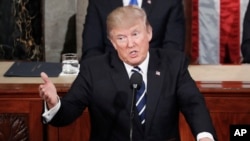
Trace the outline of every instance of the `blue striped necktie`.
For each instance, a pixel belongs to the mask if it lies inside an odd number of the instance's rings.
[[[134,5],[138,6],[138,4],[137,0],[130,0],[129,5]]]
[[[141,124],[144,125],[145,123],[145,117],[146,101],[146,92],[145,85],[144,81],[143,81],[141,86],[139,90],[137,91],[136,96],[136,106],[139,116],[141,120]],[[141,69],[138,67],[134,67],[132,70],[132,72],[137,72],[141,74]]]

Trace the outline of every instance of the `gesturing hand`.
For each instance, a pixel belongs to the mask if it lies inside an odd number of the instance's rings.
[[[55,106],[58,102],[58,96],[57,91],[54,84],[50,81],[46,73],[42,72],[41,75],[40,73],[42,80],[45,82],[39,86],[39,93],[40,97],[44,99],[46,101],[48,108],[49,109],[50,109]]]

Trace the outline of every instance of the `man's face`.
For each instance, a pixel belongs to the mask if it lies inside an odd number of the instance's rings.
[[[142,20],[138,19],[136,23],[132,26],[128,27],[123,27],[113,28],[110,32],[110,39],[113,45],[117,51],[118,53],[119,58],[126,63],[133,66],[136,66],[143,62],[146,58],[149,47],[149,43],[152,37],[152,32],[151,28],[147,28],[145,23]]]

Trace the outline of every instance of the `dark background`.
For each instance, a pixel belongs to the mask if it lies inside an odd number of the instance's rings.
[[[43,31],[43,2],[35,0],[0,0],[0,60],[19,60],[36,61],[40,61],[44,60],[44,49],[43,36],[44,38]]]

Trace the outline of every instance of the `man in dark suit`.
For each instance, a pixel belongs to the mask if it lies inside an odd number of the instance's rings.
[[[250,25],[250,3],[248,3],[247,10],[245,14],[243,26],[243,36],[241,48],[242,53],[243,57],[243,63],[250,63],[250,27],[249,29]]]
[[[43,115],[44,121],[56,126],[63,126],[72,122],[82,114],[83,110],[87,107],[91,118],[91,130],[90,141],[127,141],[131,140],[136,141],[179,141],[179,112],[181,111],[184,115],[191,128],[193,135],[200,141],[214,141],[216,136],[208,110],[206,107],[203,95],[199,91],[190,75],[188,71],[188,62],[183,52],[172,50],[165,50],[158,48],[151,48],[149,51],[149,43],[152,38],[152,29],[146,18],[146,13],[140,8],[132,6],[126,6],[115,9],[108,17],[107,22],[108,38],[110,39],[116,51],[107,53],[103,55],[91,58],[81,62],[80,71],[68,93],[62,98],[58,98],[56,88],[45,73],[40,74],[45,84],[41,84],[39,88],[41,97],[46,101],[46,109]],[[134,97],[135,91],[141,94],[140,98]],[[140,89],[136,90],[139,84]],[[139,110],[140,104],[142,108]],[[136,103],[133,99],[136,98]]]
[[[185,25],[184,10],[182,0],[137,0],[138,6],[143,8],[146,11],[149,22],[153,29],[153,37],[149,44],[151,48],[158,47],[177,50],[184,51],[185,43]],[[89,3],[82,36],[82,60],[88,58],[92,56],[100,55],[108,51],[112,51],[114,50],[112,45],[107,37],[106,22],[106,18],[109,13],[114,9],[119,6],[128,5],[130,0],[90,0]]]

